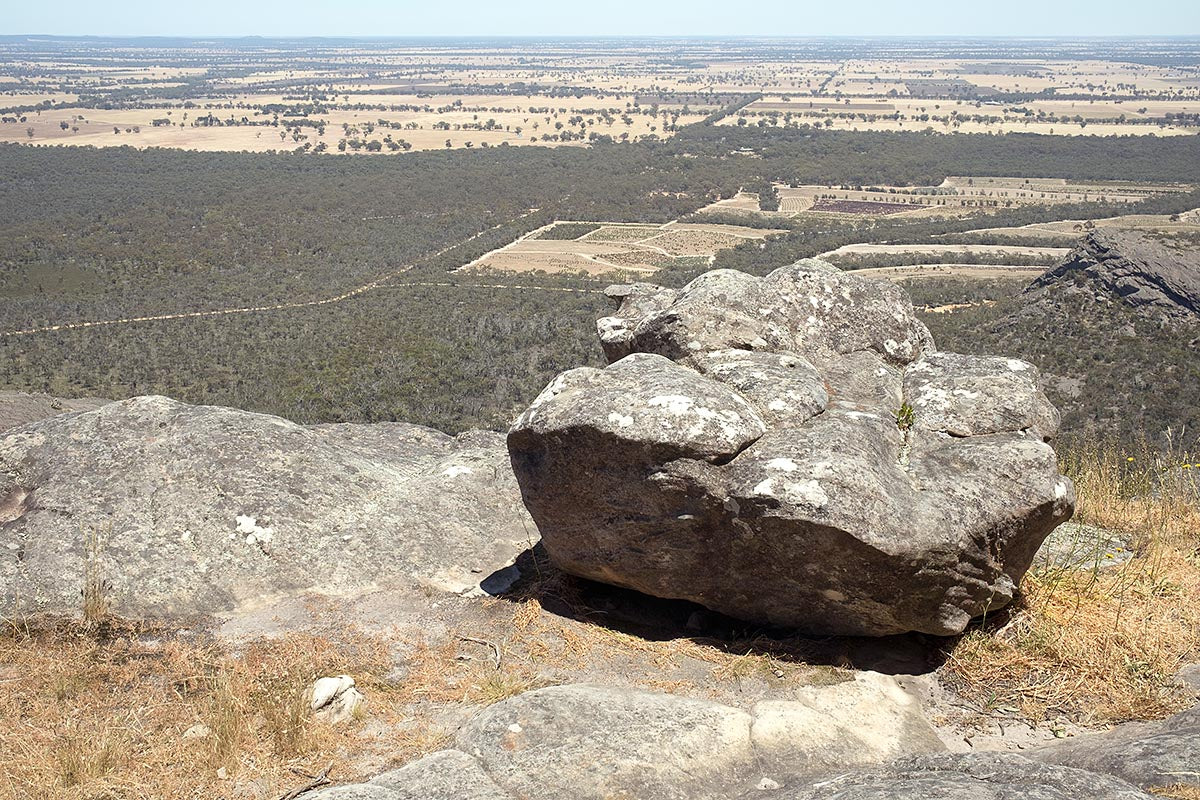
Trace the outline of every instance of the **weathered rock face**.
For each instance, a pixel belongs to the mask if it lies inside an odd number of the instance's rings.
[[[571,370],[553,381],[511,428],[507,442],[524,499],[555,562],[570,573],[663,597],[688,599],[735,617],[829,634],[958,633],[974,617],[1007,604],[1043,539],[1073,511],[1074,488],[1058,471],[1050,441],[1059,418],[1039,388],[1034,367],[1013,359],[938,353],[901,289],[809,260],[758,278],[731,271],[711,271],[677,292],[637,283],[615,292],[622,306],[597,324],[611,366]]]
[[[161,397],[140,397],[81,413],[54,417],[0,434],[0,608],[4,610],[78,612],[84,585],[93,582],[114,612],[136,615],[193,614],[228,610],[283,593],[306,590],[342,594],[405,581],[456,591],[468,590],[528,547],[534,529],[522,507],[500,434],[473,432],[456,437],[408,424],[301,426],[279,418],[219,407],[191,406]]]
[[[881,769],[854,771],[837,775],[819,783],[760,795],[771,800],[925,800],[929,798],[954,798],[958,800],[1070,800],[1086,797],[1092,800],[1150,800],[1154,797],[1116,779],[1081,770],[1042,764],[1020,755],[1005,753],[981,753],[919,757],[901,761]]]
[[[1029,286],[1029,292],[1079,277],[1088,279],[1117,293],[1126,303],[1149,312],[1159,313],[1169,318],[1195,320],[1200,317],[1200,261],[1193,246],[1182,250],[1142,232],[1110,228],[1100,228],[1088,234],[1078,248],[1059,265],[1048,271]]]

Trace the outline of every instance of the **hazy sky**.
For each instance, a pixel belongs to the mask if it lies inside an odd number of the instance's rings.
[[[850,35],[1200,35],[1200,0],[870,0],[672,0],[663,3],[650,0],[536,0],[422,0],[418,2],[285,0],[208,0],[204,2],[161,0],[58,0],[54,2],[7,0],[0,18],[0,33],[10,34],[346,36],[469,35],[756,35],[789,36]]]

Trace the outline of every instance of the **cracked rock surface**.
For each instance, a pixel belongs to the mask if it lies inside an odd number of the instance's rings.
[[[961,632],[972,618],[1006,605],[1045,537],[1073,513],[1074,487],[1059,471],[1051,444],[1059,417],[1040,389],[1037,369],[1017,359],[940,353],[901,288],[808,259],[760,278],[725,269],[706,273],[678,291],[640,284],[611,290],[621,307],[597,324],[609,367],[573,369],[557,377],[511,427],[507,445],[524,500],[555,563],[570,573],[666,598],[688,599],[734,617],[821,634],[884,635],[913,631],[945,636]]]
[[[420,426],[396,423],[303,426],[272,416],[213,406],[192,406],[163,397],[148,396],[107,404],[95,410],[56,416],[0,434],[0,612],[79,612],[85,585],[96,585],[110,611],[128,616],[202,615],[258,605],[283,594],[306,591],[345,595],[395,584],[419,584],[457,592],[470,589],[529,547],[531,531],[499,433],[471,432],[454,437]]]

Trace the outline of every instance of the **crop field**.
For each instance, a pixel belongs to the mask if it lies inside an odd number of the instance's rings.
[[[573,146],[608,140],[628,142],[670,138],[685,126],[707,119],[721,125],[849,130],[1176,136],[1200,132],[1200,79],[1178,50],[1188,45],[1160,41],[1133,50],[1119,42],[926,43],[904,47],[885,42],[802,41],[787,46],[714,40],[522,42],[483,48],[456,42],[375,42],[359,47],[335,44],[183,42],[166,58],[154,44],[128,40],[109,50],[93,42],[14,37],[0,43],[0,142],[202,150],[334,152],[392,155],[421,150],[505,146]]]
[[[768,236],[785,233],[781,230],[744,227],[734,225],[672,222],[662,225],[603,223],[598,228],[574,238],[559,238],[552,232],[555,227],[572,227],[580,223],[557,222],[545,229],[540,229],[497,249],[462,267],[460,271],[494,270],[504,272],[535,272],[643,277],[682,261],[702,260],[710,263],[720,251],[749,242],[763,242]]]
[[[1154,196],[1191,191],[1191,185],[1141,184],[1122,182],[1094,183],[1056,179],[952,176],[937,186],[834,186],[809,185],[774,187],[779,200],[779,213],[790,216],[806,213],[826,213],[842,215],[881,216],[904,214],[916,217],[952,217],[990,209],[1091,202],[1134,203]],[[709,206],[711,210],[754,211],[749,198],[737,202],[723,201]]]
[[[553,98],[526,94],[500,97],[463,94],[420,96],[413,94],[371,95],[313,103],[276,95],[239,94],[231,98],[123,109],[80,108],[65,102],[32,114],[2,114],[0,141],[100,146],[167,147],[197,150],[316,150],[323,152],[393,153],[420,150],[539,144],[545,146],[578,145],[605,136],[622,142],[667,137],[681,125],[695,123],[713,109],[706,107],[634,106],[632,97]],[[273,109],[300,110],[300,104],[308,107],[303,115]]]

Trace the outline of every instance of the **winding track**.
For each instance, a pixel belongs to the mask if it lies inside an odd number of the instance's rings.
[[[230,308],[67,323],[7,331],[0,331],[0,337],[11,337],[32,335],[42,333],[148,322],[268,312],[329,305],[346,301],[375,290],[409,287],[451,287],[549,291],[586,294],[603,292],[597,290],[515,284],[462,284],[446,282],[387,283],[412,269],[416,264],[409,264],[344,293],[322,299]],[[435,258],[472,241],[489,232],[536,213],[540,209],[533,209],[513,219],[484,230],[441,250],[428,258]]]

